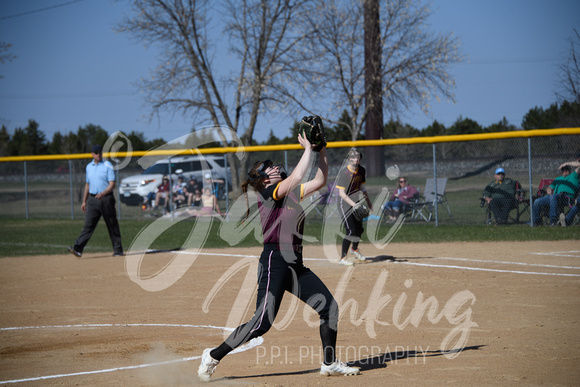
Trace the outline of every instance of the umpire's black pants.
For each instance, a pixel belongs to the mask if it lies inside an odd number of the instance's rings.
[[[123,252],[120,230],[116,215],[115,202],[114,194],[108,194],[101,199],[97,199],[92,195],[88,196],[84,227],[80,235],[75,242],[74,249],[82,254],[84,248],[90,239],[102,215],[105,221],[113,247],[114,253],[119,253]]]

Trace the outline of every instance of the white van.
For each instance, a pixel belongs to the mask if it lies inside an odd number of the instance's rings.
[[[178,156],[158,161],[145,170],[142,174],[128,177],[121,180],[119,188],[119,195],[121,202],[131,206],[141,205],[150,192],[155,192],[158,186],[161,184],[163,176],[168,176],[170,169],[169,163],[171,162],[171,173],[173,184],[177,181],[178,176],[183,176],[187,183],[193,175],[198,183],[203,183],[204,177],[209,173],[213,179],[224,179],[228,182],[231,181],[230,168],[225,169],[225,161],[223,156],[215,156],[209,155],[205,156],[195,155],[193,156]]]

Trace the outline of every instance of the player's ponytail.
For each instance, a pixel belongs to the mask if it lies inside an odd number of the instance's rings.
[[[248,180],[242,182],[241,189],[244,194],[246,201],[247,209],[245,218],[239,223],[242,224],[248,219],[250,213],[250,209],[249,200],[247,192],[248,190],[248,186],[251,186],[256,192],[261,192],[265,189],[265,185],[263,181],[267,176],[264,171],[263,172],[265,163],[266,162],[258,161],[252,167],[248,173]]]

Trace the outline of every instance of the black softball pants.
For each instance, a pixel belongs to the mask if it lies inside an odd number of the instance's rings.
[[[252,339],[263,335],[270,329],[278,312],[285,292],[290,292],[314,309],[320,316],[320,334],[322,342],[325,363],[329,364],[334,361],[337,336],[338,317],[339,313],[337,304],[329,290],[316,274],[302,264],[302,255],[297,253],[265,249],[261,254],[258,272],[258,293],[255,313],[250,321],[240,326],[218,347],[211,352],[211,356],[216,360],[220,360],[229,352]],[[284,254],[288,259],[294,263],[289,263],[285,260]]]
[[[364,231],[363,222],[356,219],[352,211],[352,207],[347,204],[343,202],[338,206],[339,212],[341,217],[345,232],[345,237],[342,244],[342,252],[341,257],[345,257],[352,241],[353,250],[357,250],[362,235]]]

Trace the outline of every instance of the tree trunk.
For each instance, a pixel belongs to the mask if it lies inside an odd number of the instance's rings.
[[[365,0],[364,8],[365,74],[365,100],[368,110],[368,114],[366,120],[365,138],[368,140],[373,139],[381,139],[383,136],[383,127],[381,63],[380,20],[379,0]],[[385,171],[383,147],[368,147],[366,150],[367,162],[366,160],[367,172],[370,177],[384,176]]]

